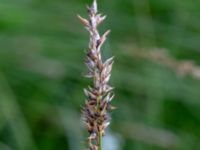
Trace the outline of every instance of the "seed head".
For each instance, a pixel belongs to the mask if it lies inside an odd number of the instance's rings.
[[[85,63],[88,69],[88,73],[87,73],[86,77],[93,79],[93,85],[88,87],[89,88],[84,89],[85,97],[86,95],[86,100],[85,105],[82,110],[83,116],[83,120],[88,131],[90,135],[88,139],[90,148],[90,150],[98,150],[98,146],[99,136],[97,135],[104,135],[105,129],[109,126],[110,122],[109,111],[115,108],[109,104],[114,97],[113,91],[112,93],[113,88],[109,84],[109,80],[110,80],[114,57],[109,58],[104,62],[102,61],[101,50],[102,45],[104,44],[110,31],[110,30],[106,31],[101,37],[97,29],[98,25],[99,25],[105,20],[106,16],[102,16],[101,14],[98,14],[97,7],[97,2],[98,1],[94,0],[91,7],[87,7],[88,11],[89,19],[86,19],[78,15],[79,19],[88,31],[90,35],[90,39],[88,51],[87,50]]]

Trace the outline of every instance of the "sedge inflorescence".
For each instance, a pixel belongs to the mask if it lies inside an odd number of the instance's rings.
[[[88,69],[87,78],[91,78],[93,81],[93,85],[83,90],[86,96],[86,100],[85,105],[82,110],[83,117],[84,123],[90,135],[88,139],[89,145],[90,150],[101,150],[102,141],[102,137],[105,133],[105,129],[107,128],[110,123],[109,111],[115,108],[110,104],[110,103],[114,96],[113,91],[113,87],[109,86],[109,81],[111,76],[111,72],[113,64],[113,57],[110,58],[103,62],[101,52],[101,48],[103,44],[106,40],[107,36],[110,32],[110,30],[106,31],[101,37],[97,28],[104,21],[106,17],[98,13],[97,8],[97,4],[96,0],[94,0],[92,6],[87,8],[89,16],[89,20],[79,16],[78,17],[88,31],[90,35],[89,47],[86,54],[86,58],[85,63]]]

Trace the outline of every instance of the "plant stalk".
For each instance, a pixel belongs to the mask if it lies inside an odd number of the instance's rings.
[[[103,150],[102,145],[102,133],[100,132],[99,131],[98,140],[99,138],[98,145],[99,150]]]

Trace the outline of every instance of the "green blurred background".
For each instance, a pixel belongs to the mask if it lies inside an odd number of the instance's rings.
[[[200,150],[200,18],[200,1],[196,0],[99,0],[99,6],[101,13],[109,15],[106,21],[100,28],[102,34],[107,28],[112,30],[111,34],[103,49],[103,57],[106,58],[115,55],[115,62],[112,74],[111,84],[115,87],[116,96],[112,103],[119,108],[112,113],[112,123],[104,140],[104,150]],[[88,34],[75,15],[80,14],[86,17],[85,5],[90,4],[92,0],[0,0],[0,150],[84,150],[87,134],[81,122],[80,106],[84,104],[83,88],[92,83],[83,77],[86,68],[83,62],[85,57],[84,51],[88,48]]]

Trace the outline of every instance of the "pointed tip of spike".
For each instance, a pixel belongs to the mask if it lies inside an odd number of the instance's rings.
[[[93,0],[93,3],[91,8],[93,9],[94,13],[97,13],[97,1],[95,0]]]
[[[93,0],[93,6],[96,5],[97,5],[97,0]]]

